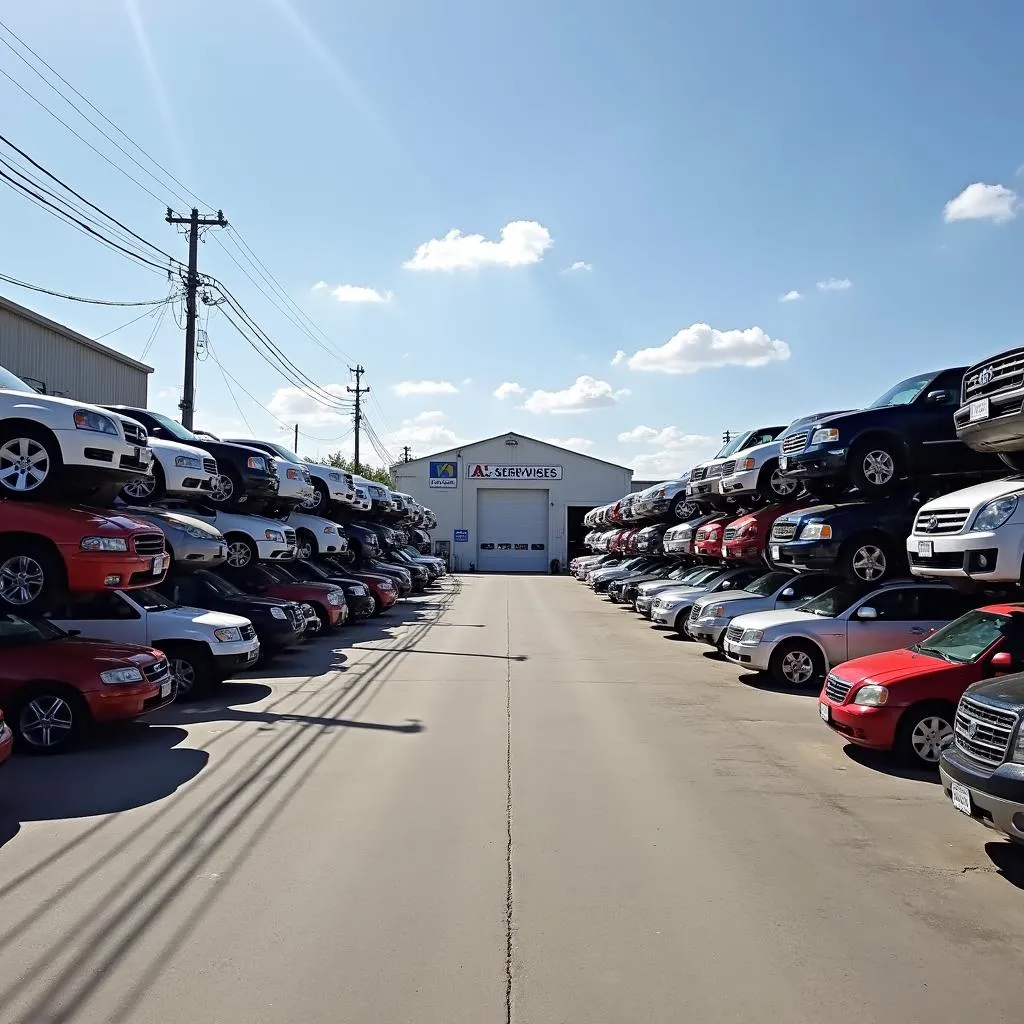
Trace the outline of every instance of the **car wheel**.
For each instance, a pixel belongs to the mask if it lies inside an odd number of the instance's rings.
[[[798,480],[784,475],[779,467],[778,460],[770,460],[762,469],[759,477],[758,488],[761,495],[771,500],[781,501],[794,496],[799,490],[801,485]]]
[[[854,583],[878,583],[892,575],[894,568],[894,560],[888,549],[888,545],[878,537],[869,537],[850,542],[844,546],[840,559],[840,569],[845,578]]]
[[[179,646],[169,645],[162,648],[168,659],[170,675],[175,685],[175,696],[177,700],[185,701],[197,698],[209,691],[213,681],[213,672],[209,655],[198,646],[186,645]]]
[[[1005,465],[1015,472],[1024,473],[1024,452],[1015,452],[1005,452],[999,453],[999,457]]]
[[[29,540],[0,544],[0,603],[25,614],[38,614],[45,611],[64,594],[66,587],[66,574],[63,562],[57,554],[41,543]]]
[[[328,635],[332,630],[332,625],[330,617],[327,611],[321,604],[312,605],[320,624],[320,626],[315,635]]]
[[[297,557],[303,559],[308,559],[316,556],[319,552],[318,546],[312,533],[307,530],[299,530],[297,533]]]
[[[382,612],[383,608],[382,602],[376,594],[371,592],[373,603],[373,609],[370,616],[371,617],[377,616]]]
[[[888,492],[901,476],[901,456],[895,444],[889,440],[858,445],[850,455],[850,471],[852,482],[865,496],[878,495]]]
[[[225,472],[212,479],[212,488],[207,499],[216,507],[224,509],[234,508],[238,506],[244,497],[244,489],[240,479],[233,469],[228,468]]]
[[[254,542],[244,534],[232,533],[226,535],[226,564],[233,568],[244,568],[258,560],[258,550]]]
[[[684,607],[676,616],[673,625],[673,630],[683,638],[687,640],[692,639],[685,630],[685,624],[689,616],[691,609],[690,607]]]
[[[776,649],[772,657],[769,670],[776,683],[784,687],[805,688],[820,687],[826,671],[824,660],[818,648],[808,641],[794,640],[781,643]]]
[[[931,702],[912,707],[903,714],[897,731],[895,751],[905,764],[931,769],[937,768],[943,741],[953,736],[954,707],[940,702]]]
[[[683,497],[676,500],[672,507],[671,514],[673,518],[680,522],[688,520],[697,514],[697,505]]]
[[[324,483],[317,479],[313,479],[314,492],[312,496],[302,503],[302,507],[313,514],[322,514],[326,509],[329,503],[330,498],[328,489]]]
[[[71,749],[84,737],[89,721],[88,707],[78,693],[58,684],[38,684],[18,699],[8,719],[21,750],[28,753],[39,755],[57,754]]]
[[[0,432],[0,496],[24,500],[39,500],[51,495],[58,484],[63,464],[59,445],[55,438],[45,431],[32,425],[16,425]]]
[[[152,474],[139,474],[122,487],[120,495],[125,502],[135,504],[145,505],[156,501],[166,493],[166,488],[163,472],[158,463],[154,462]]]

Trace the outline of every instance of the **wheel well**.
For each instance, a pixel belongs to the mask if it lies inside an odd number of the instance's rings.
[[[53,540],[45,535],[19,531],[0,532],[0,551],[12,546],[16,551],[22,544],[36,544],[45,547],[55,558],[55,564],[59,564],[66,580],[67,574],[67,567],[59,548]]]
[[[6,433],[13,429],[27,428],[33,432],[40,432],[44,433],[56,444],[58,452],[61,450],[58,438],[52,429],[45,425],[37,421],[29,419],[17,417],[12,417],[0,421],[0,431]]]
[[[91,719],[91,714],[87,700],[83,696],[77,689],[59,680],[41,679],[32,681],[20,689],[13,701],[11,701],[12,708],[19,708],[35,694],[43,691],[56,692],[65,697]]]
[[[244,541],[256,548],[257,543],[255,539],[249,535],[240,531],[234,530],[235,531],[230,531],[225,534],[225,539],[228,543],[234,539]]]
[[[782,650],[787,644],[796,643],[804,643],[815,649],[819,653],[827,673],[831,667],[827,654],[819,643],[815,640],[809,637],[801,635],[791,635],[778,642],[775,646],[771,657],[773,661],[780,650]]]
[[[851,450],[858,450],[876,444],[885,444],[905,459],[908,455],[909,451],[908,443],[899,435],[886,431],[876,429],[866,432],[855,440],[851,446]]]
[[[897,730],[904,727],[912,712],[920,712],[927,708],[944,713],[952,726],[956,710],[956,702],[939,699],[925,699],[914,703],[903,710],[897,723]]]
[[[205,642],[183,638],[160,642],[155,645],[156,649],[161,650],[169,660],[179,653],[183,654],[190,651],[200,654],[208,658],[212,656],[209,644]]]

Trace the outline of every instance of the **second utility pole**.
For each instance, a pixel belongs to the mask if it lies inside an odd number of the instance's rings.
[[[186,294],[185,357],[183,395],[180,404],[182,425],[190,431],[193,427],[195,384],[195,351],[197,308],[197,294],[199,279],[197,266],[199,233],[200,227],[212,226],[227,227],[228,223],[222,212],[218,210],[216,218],[201,218],[197,208],[193,208],[189,217],[176,216],[168,206],[165,219],[170,224],[188,224],[189,259]]]
[[[356,388],[346,387],[347,392],[355,394],[354,415],[354,463],[356,475],[360,473],[360,438],[361,416],[361,396],[370,392],[370,387],[361,388],[360,384],[362,376],[365,372],[365,368],[358,364],[355,368],[349,368],[355,377]]]

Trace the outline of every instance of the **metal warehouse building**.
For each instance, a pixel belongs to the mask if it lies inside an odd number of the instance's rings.
[[[408,493],[435,512],[439,524],[433,533],[436,554],[450,555],[453,569],[504,572],[546,572],[554,558],[564,565],[568,557],[577,553],[584,533],[583,515],[595,506],[615,501],[630,491],[632,470],[512,432],[393,466],[397,491]]]
[[[148,377],[153,368],[98,343],[5,298],[0,297],[0,364],[42,392],[92,403],[147,406]]]

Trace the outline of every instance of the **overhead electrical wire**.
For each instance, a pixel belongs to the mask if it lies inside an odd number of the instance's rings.
[[[168,308],[171,308],[175,298],[170,296],[169,302],[162,307],[152,329],[140,356],[140,360],[144,360],[151,348],[158,334],[166,315]]]
[[[118,307],[154,307],[162,305],[168,301],[167,297],[155,300],[135,301],[122,301],[97,299],[77,296],[49,289],[20,280],[0,272],[0,281],[28,290],[71,301],[101,306]]]

